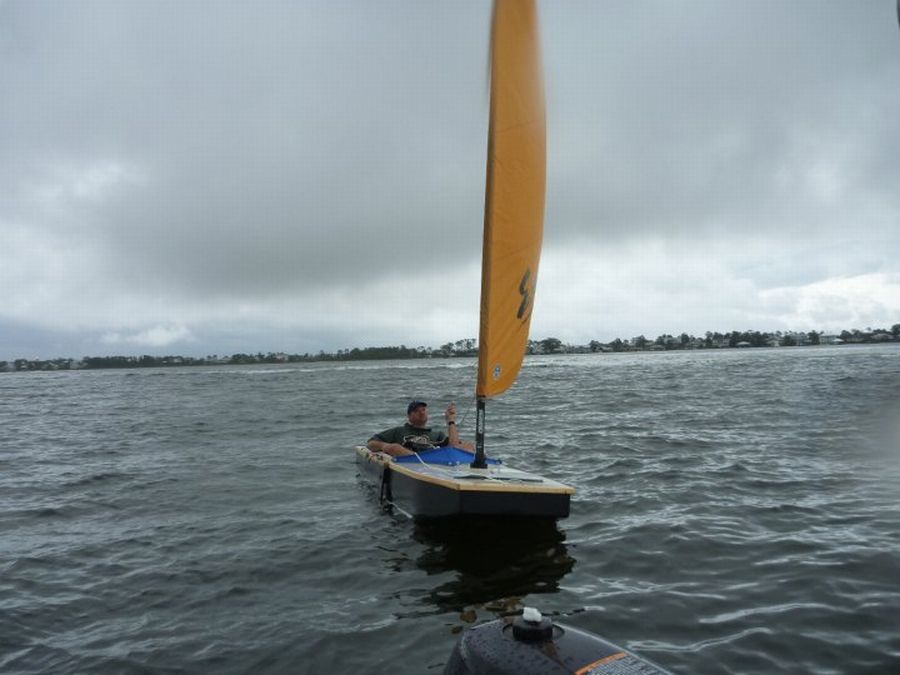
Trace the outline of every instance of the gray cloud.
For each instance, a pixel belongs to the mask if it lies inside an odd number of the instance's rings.
[[[0,4],[0,234],[7,243],[0,274],[7,300],[0,319],[69,336],[73,347],[100,336],[144,336],[146,343],[182,336],[184,348],[204,351],[277,335],[281,345],[333,348],[371,341],[435,343],[472,334],[477,298],[461,298],[456,289],[477,287],[485,160],[488,2],[264,2],[250,6],[205,2],[7,2]],[[718,285],[746,294],[898,269],[900,205],[900,45],[893,2],[862,3],[546,2],[541,4],[549,125],[546,249],[550,268],[574,246],[597,252],[575,275],[580,286],[594,288],[604,249],[631,252],[615,261],[620,282],[644,270],[640,261],[653,246],[716,252]],[[664,308],[678,292],[685,325],[709,320],[696,309],[712,301],[745,306],[697,284],[686,290],[661,282],[649,290]],[[417,299],[404,296],[413,277],[425,275],[418,284],[429,307],[456,318],[452,326],[436,318],[413,328],[379,318],[412,314]],[[547,290],[545,331],[591,339],[567,325],[557,290]],[[643,315],[613,319],[649,334],[682,329]],[[365,341],[354,334],[354,317],[372,311]],[[777,322],[760,301],[740,311]],[[678,257],[660,260],[676,274],[693,274]],[[338,298],[343,320],[323,305],[323,298]],[[9,339],[0,351],[20,349]]]
[[[557,107],[561,121],[556,158],[567,179],[555,182],[561,228],[592,228],[607,236],[632,236],[636,230],[691,237],[727,229],[748,228],[769,232],[829,233],[846,227],[874,202],[885,201],[896,217],[895,187],[898,183],[898,106],[898,41],[885,4],[762,3],[693,3],[688,6],[635,3],[609,18],[606,5],[578,5],[588,17],[569,30],[581,30],[557,53],[553,65],[558,73],[571,64],[576,70],[559,84]],[[561,11],[556,20],[569,20]]]

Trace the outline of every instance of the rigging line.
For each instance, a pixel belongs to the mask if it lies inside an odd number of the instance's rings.
[[[408,512],[398,505],[392,500],[392,493],[390,487],[390,468],[386,466],[383,468],[379,500],[382,507],[386,504],[389,506],[398,510],[409,519],[412,520],[413,516]]]
[[[402,514],[411,520],[414,518],[412,515],[394,502],[389,500],[384,500],[383,504],[388,504],[392,508],[396,509]]]
[[[461,413],[461,418],[459,422],[458,421],[458,426],[461,426],[465,421],[468,414],[468,412],[465,412]],[[897,1],[900,2],[900,0]]]

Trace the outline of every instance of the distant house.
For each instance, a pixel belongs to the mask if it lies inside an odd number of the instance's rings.
[[[806,333],[793,331],[785,332],[785,336],[792,338],[797,346],[805,346],[809,344],[809,337]]]

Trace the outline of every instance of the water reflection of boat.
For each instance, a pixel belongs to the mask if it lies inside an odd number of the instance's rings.
[[[495,614],[503,614],[521,609],[520,598],[537,593],[555,593],[561,580],[574,566],[575,560],[568,554],[564,534],[552,519],[534,519],[484,518],[460,518],[424,521],[414,523],[413,538],[425,547],[415,562],[419,568],[429,574],[456,572],[456,578],[429,590],[429,601],[443,611],[472,612],[480,606]]]

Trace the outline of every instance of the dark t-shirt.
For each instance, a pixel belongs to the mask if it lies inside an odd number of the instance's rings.
[[[398,443],[411,450],[422,450],[438,446],[442,447],[450,443],[443,431],[434,431],[430,428],[418,428],[407,423],[402,426],[392,428],[375,434],[372,439],[388,443]]]

